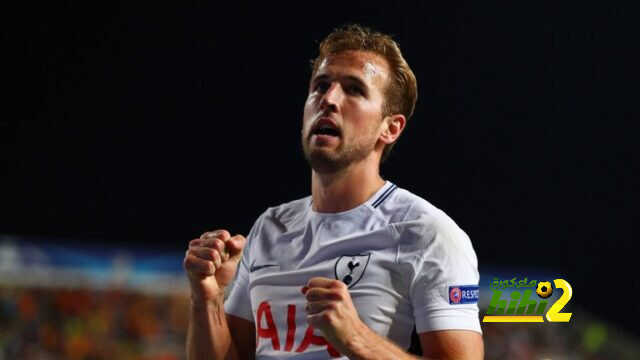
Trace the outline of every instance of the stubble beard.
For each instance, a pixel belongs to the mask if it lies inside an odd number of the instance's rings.
[[[305,158],[312,169],[318,173],[323,174],[328,174],[340,172],[353,164],[363,160],[371,154],[375,147],[376,141],[369,136],[358,142],[349,144],[344,142],[344,138],[341,138],[341,141],[337,148],[333,149],[320,148],[312,150],[310,146],[311,138],[305,138],[303,134],[302,143],[303,151]]]

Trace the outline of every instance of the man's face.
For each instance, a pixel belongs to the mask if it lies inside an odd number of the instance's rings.
[[[308,97],[304,109],[302,133],[302,143],[305,156],[314,170],[321,173],[335,172],[353,163],[364,159],[372,153],[379,137],[382,117],[382,106],[384,102],[384,93],[389,77],[389,68],[385,60],[377,54],[360,51],[347,51],[325,57],[310,82]]]

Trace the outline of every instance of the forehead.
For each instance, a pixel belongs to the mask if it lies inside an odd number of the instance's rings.
[[[385,85],[388,78],[389,71],[389,67],[386,60],[381,56],[375,53],[363,51],[345,51],[327,56],[321,63],[318,68],[314,77],[321,75],[338,76],[356,76],[366,83],[372,85],[376,85],[381,88]]]

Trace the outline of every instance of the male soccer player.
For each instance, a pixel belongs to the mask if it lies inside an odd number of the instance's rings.
[[[416,327],[425,357],[441,359],[482,359],[483,347],[477,308],[478,283],[477,260],[469,238],[446,214],[423,199],[381,178],[379,170],[380,163],[400,135],[413,112],[417,96],[416,79],[395,42],[388,36],[355,25],[333,31],[320,45],[320,54],[314,61],[302,123],[302,147],[312,170],[311,196],[267,209],[256,221],[247,238],[221,230],[207,232],[190,243],[183,263],[190,281],[192,299],[187,344],[188,359],[318,359],[337,358],[368,359],[413,359],[405,350],[409,345],[412,328]],[[225,303],[225,287],[231,287]]]

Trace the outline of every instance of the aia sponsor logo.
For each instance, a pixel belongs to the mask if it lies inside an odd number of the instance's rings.
[[[314,329],[312,326],[305,324],[304,337],[296,347],[294,343],[299,326],[296,323],[296,314],[297,308],[295,304],[291,304],[287,305],[287,311],[286,315],[287,319],[287,326],[286,339],[284,339],[284,347],[282,347],[280,338],[278,334],[278,329],[274,320],[274,314],[268,301],[264,301],[258,306],[256,317],[256,347],[258,348],[261,341],[268,341],[274,351],[280,351],[301,353],[306,351],[310,345],[325,346],[328,353],[331,357],[336,358],[342,355],[329,344],[324,337],[314,334]],[[280,316],[284,316],[284,314],[276,314]]]

